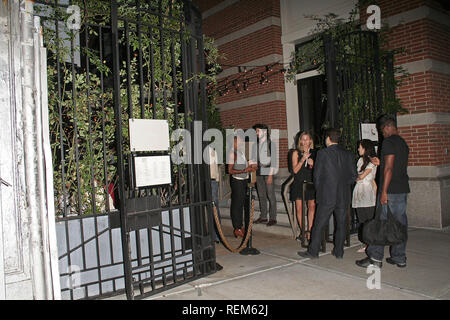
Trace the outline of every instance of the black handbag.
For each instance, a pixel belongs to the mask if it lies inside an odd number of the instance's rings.
[[[374,219],[367,222],[363,225],[362,234],[362,238],[363,242],[369,245],[381,245],[383,246],[399,244],[407,241],[408,235],[407,231],[407,227],[399,222],[392,214],[388,205],[387,205],[387,219],[380,219],[382,212],[382,207],[380,204],[377,208],[376,213]]]

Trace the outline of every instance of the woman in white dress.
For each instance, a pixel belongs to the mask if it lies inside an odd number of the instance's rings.
[[[353,192],[352,203],[352,207],[356,209],[357,214],[360,225],[360,232],[362,229],[362,225],[373,218],[375,210],[377,186],[375,182],[375,179],[377,167],[371,162],[371,158],[376,156],[373,141],[366,139],[364,139],[359,142],[358,150],[360,157],[357,163],[357,167],[358,177]],[[364,245],[357,251],[361,253],[364,252],[367,246]],[[361,231],[360,233],[360,240],[361,238]]]

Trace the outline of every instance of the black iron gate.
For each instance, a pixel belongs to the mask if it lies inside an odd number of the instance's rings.
[[[48,83],[51,141],[53,154],[55,195],[57,215],[57,231],[62,293],[63,299],[84,299],[126,293],[128,299],[142,298],[201,277],[216,271],[211,198],[208,165],[190,163],[170,164],[170,183],[149,186],[137,184],[135,162],[142,157],[170,157],[170,150],[138,151],[130,149],[129,124],[134,119],[166,120],[171,133],[177,129],[183,128],[195,138],[194,121],[201,121],[201,137],[207,128],[205,80],[198,76],[205,68],[200,12],[188,1],[175,0],[91,1],[35,1],[35,15],[40,16],[45,43],[48,50]],[[200,141],[191,142],[192,153],[196,142],[205,145],[200,136]]]
[[[358,155],[357,148],[357,143],[360,138],[360,123],[375,123],[378,117],[387,110],[386,103],[395,99],[393,58],[392,54],[380,54],[379,41],[377,32],[360,30],[345,34],[335,38],[328,34],[323,37],[325,51],[327,91],[327,123],[329,127],[342,128],[342,144],[356,156]],[[350,233],[357,233],[357,224],[355,210],[351,210],[350,219]],[[346,242],[349,244],[349,237]]]
[[[349,149],[356,152],[359,133],[359,123],[374,122],[384,112],[383,103],[396,95],[393,89],[394,78],[392,56],[381,56],[379,45],[378,34],[372,31],[364,31],[360,30],[343,35],[338,38],[333,38],[329,35],[324,36],[324,44],[326,60],[327,100],[327,120],[329,125],[333,127],[342,128],[342,142]]]

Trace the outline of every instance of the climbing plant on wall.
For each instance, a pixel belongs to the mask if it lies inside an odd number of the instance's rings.
[[[338,85],[337,102],[340,115],[339,123],[343,132],[346,147],[356,151],[356,143],[359,137],[359,122],[372,122],[382,113],[394,114],[406,111],[401,107],[401,102],[395,95],[395,91],[408,76],[407,72],[401,67],[394,67],[393,57],[404,52],[403,48],[389,48],[387,43],[391,31],[387,25],[383,25],[380,30],[372,31],[363,31],[359,19],[360,9],[364,7],[367,1],[360,1],[349,14],[348,18],[344,19],[333,13],[323,16],[311,15],[305,16],[316,23],[311,31],[311,39],[307,42],[298,46],[296,52],[292,55],[290,67],[287,71],[286,77],[288,81],[295,81],[296,74],[315,69],[321,74],[327,74],[327,52],[325,46],[327,39],[332,43],[334,52],[335,62],[333,67],[336,68]],[[382,104],[378,107],[375,88],[381,87]],[[325,122],[322,129],[329,127],[331,123]],[[377,72],[380,76],[380,82],[376,83]],[[327,100],[327,95],[323,94],[323,101]],[[377,111],[372,109],[376,105]],[[378,43],[373,43],[376,38]]]

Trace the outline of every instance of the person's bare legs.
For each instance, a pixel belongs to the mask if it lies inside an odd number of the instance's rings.
[[[307,235],[307,239],[310,240],[310,231],[312,230],[313,222],[314,222],[315,208],[316,207],[315,200],[308,200],[308,229],[306,235]]]
[[[295,199],[296,207],[296,211],[297,219],[300,229],[302,229],[302,199],[297,199],[296,201]]]

